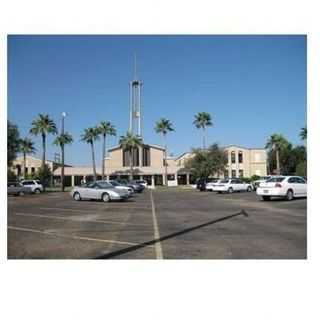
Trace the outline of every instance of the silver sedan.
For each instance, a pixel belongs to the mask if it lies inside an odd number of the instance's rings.
[[[112,185],[106,181],[97,181],[93,182],[87,183],[81,186],[74,187],[70,193],[74,200],[79,201],[83,199],[90,199],[101,200],[104,202],[108,202],[112,200],[125,200],[129,198],[129,193],[125,190],[121,190],[117,189]]]

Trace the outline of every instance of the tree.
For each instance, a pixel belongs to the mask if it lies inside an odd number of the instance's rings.
[[[16,157],[16,156],[19,151],[20,136],[19,135],[18,127],[14,124],[8,120],[7,123],[7,162],[8,168],[11,167],[13,161]]]
[[[280,159],[280,153],[285,151],[289,146],[289,142],[280,134],[272,134],[269,138],[265,146],[271,156],[275,153],[276,157],[276,170],[277,174],[281,174]]]
[[[64,186],[65,188],[64,181],[64,149],[65,145],[71,144],[73,141],[72,135],[67,132],[63,133],[62,133],[56,137],[53,143],[55,145],[59,146],[61,149],[62,158],[61,175],[61,189],[63,193],[64,191]]]
[[[103,138],[103,142],[102,159],[102,180],[104,180],[105,176],[105,159],[106,143],[106,139],[107,135],[112,136],[116,136],[116,130],[115,128],[110,122],[102,121],[99,126],[98,129]]]
[[[301,140],[307,140],[307,127],[302,127],[304,128],[301,128],[299,136],[300,136]]]
[[[46,138],[48,134],[57,134],[57,129],[56,125],[52,119],[50,119],[48,114],[39,114],[37,118],[33,121],[32,122],[32,126],[30,130],[30,133],[35,136],[41,135],[42,139],[42,172],[45,172],[46,150]],[[44,177],[39,179],[43,181]]]
[[[26,155],[35,153],[36,150],[34,146],[34,142],[32,142],[29,138],[25,138],[20,140],[20,146],[19,150],[23,155],[23,179],[26,179]]]
[[[50,182],[52,177],[52,173],[50,168],[46,163],[45,166],[39,168],[35,175],[35,179],[37,179],[41,180],[44,188],[49,185],[49,181]]]
[[[166,136],[168,132],[174,131],[173,125],[172,124],[169,120],[162,118],[157,122],[156,123],[155,128],[155,132],[158,133],[162,134],[164,140],[165,156],[164,164],[165,166],[165,185],[168,186],[167,173],[167,149]]]
[[[199,113],[195,115],[195,119],[193,122],[193,123],[198,129],[202,128],[203,130],[203,149],[207,148],[206,147],[206,128],[209,126],[213,126],[212,120],[210,114],[206,112],[199,112]]]
[[[225,170],[228,162],[228,158],[226,152],[217,145],[219,144],[213,144],[206,150],[201,149],[197,149],[193,150],[194,156],[186,161],[185,167],[191,170],[192,175],[198,178],[203,178],[207,179],[209,176],[222,174]]]
[[[125,136],[121,136],[119,142],[120,145],[124,151],[129,151],[130,170],[131,178],[132,180],[133,178],[133,151],[136,147],[137,148],[142,145],[142,139],[131,132],[126,132],[128,133]]]
[[[93,169],[93,173],[94,181],[98,180],[97,179],[96,171],[95,158],[94,145],[94,141],[98,140],[99,138],[99,131],[97,127],[89,127],[91,128],[84,129],[84,134],[81,135],[81,141],[83,141],[89,144],[90,144],[91,148],[92,157]]]

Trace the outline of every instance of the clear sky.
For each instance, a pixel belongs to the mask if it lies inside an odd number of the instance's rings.
[[[117,128],[118,136],[109,140],[108,147],[117,144],[119,137],[127,132],[129,121],[129,82],[133,77],[133,52],[137,54],[138,77],[143,81],[143,135],[145,143],[162,144],[161,137],[154,132],[154,124],[162,116],[172,121],[176,131],[168,135],[168,153],[179,154],[201,145],[201,132],[192,125],[196,112],[206,111],[212,115],[214,126],[208,129],[208,142],[217,142],[222,145],[236,144],[248,147],[264,147],[267,137],[273,133],[281,133],[294,144],[300,143],[298,130],[306,124],[306,36],[293,36],[8,36],[8,119],[17,124],[22,136],[27,136],[32,120],[40,113],[48,113],[60,127],[61,112],[65,111],[68,115],[65,121],[65,130],[71,133],[75,140],[72,146],[66,147],[66,162],[72,164],[91,165],[91,157],[89,145],[79,141],[83,129],[97,124],[103,120],[111,121]],[[60,150],[52,145],[53,137],[48,137],[47,157],[53,160],[53,154]],[[97,160],[101,162],[102,145],[100,141],[96,144]],[[33,138],[41,155],[40,138]]]

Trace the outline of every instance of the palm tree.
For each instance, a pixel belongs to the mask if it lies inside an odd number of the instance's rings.
[[[62,158],[61,175],[61,189],[63,193],[64,191],[64,150],[64,146],[73,142],[73,139],[71,135],[67,132],[63,133],[62,133],[58,136],[56,138],[53,143],[55,145],[59,146],[61,149]]]
[[[202,128],[203,130],[203,149],[207,148],[206,147],[206,127],[211,126],[213,125],[212,121],[211,116],[209,113],[205,112],[199,112],[199,113],[195,115],[195,119],[193,123],[198,129]]]
[[[269,138],[267,142],[265,147],[270,151],[276,153],[276,168],[277,174],[280,174],[281,170],[280,165],[280,152],[285,149],[288,145],[288,141],[280,134],[272,134]]]
[[[302,127],[304,128],[301,128],[299,136],[300,136],[301,140],[307,140],[307,127]]]
[[[23,179],[27,178],[26,177],[26,155],[35,153],[36,149],[34,146],[34,142],[33,142],[28,138],[24,138],[19,141],[19,150],[23,155]]]
[[[95,182],[97,177],[96,172],[95,158],[94,149],[94,141],[98,140],[99,138],[99,131],[97,127],[89,127],[91,128],[84,129],[84,134],[81,135],[81,141],[83,141],[90,144],[91,148],[92,155],[93,169],[93,174],[94,180]]]
[[[166,136],[168,132],[174,131],[173,125],[172,124],[169,120],[162,118],[156,123],[155,129],[156,133],[160,133],[163,135],[165,151],[165,159],[164,163],[165,167],[165,185],[168,186],[167,173],[167,149]]]
[[[133,151],[136,147],[137,148],[142,145],[142,139],[131,132],[127,132],[127,133],[125,136],[121,136],[119,142],[120,145],[124,151],[128,150],[129,151],[130,171],[131,176],[130,179],[133,179]]]
[[[41,166],[42,170],[40,171],[44,172],[45,168],[46,152],[46,138],[48,134],[57,134],[57,130],[56,125],[52,119],[50,119],[48,114],[39,114],[37,118],[33,121],[32,122],[32,126],[30,130],[30,133],[35,136],[41,135],[42,139],[42,164]],[[44,180],[43,176],[41,180]],[[42,181],[43,183],[44,185],[44,181]]]
[[[99,132],[103,137],[103,141],[102,160],[102,180],[104,180],[105,174],[105,160],[106,142],[106,137],[107,135],[112,136],[116,136],[116,130],[115,128],[110,122],[102,121],[99,126],[98,128]]]

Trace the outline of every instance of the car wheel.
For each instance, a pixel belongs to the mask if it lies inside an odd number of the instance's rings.
[[[76,191],[73,195],[73,199],[77,201],[80,201],[81,199],[81,197],[79,193],[77,192]]]
[[[249,186],[247,189],[247,192],[251,192],[252,190],[253,189]]]
[[[41,190],[40,192],[40,189],[35,189],[34,193],[36,194],[40,194]]]
[[[24,194],[23,190],[22,192],[21,190],[18,194],[19,196],[23,196]]]
[[[265,201],[269,201],[270,200],[270,196],[262,196],[262,199]]]
[[[104,193],[102,196],[102,201],[105,202],[110,202],[110,197],[108,193]]]
[[[233,188],[230,187],[228,190],[228,193],[233,193]]]
[[[294,195],[292,190],[288,190],[286,195],[286,199],[289,201],[291,201],[293,199]]]
[[[221,194],[223,192],[219,191],[218,190],[218,194]]]

